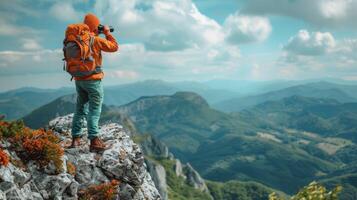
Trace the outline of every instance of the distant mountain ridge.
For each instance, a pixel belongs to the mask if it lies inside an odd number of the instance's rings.
[[[19,88],[21,89],[9,91],[4,93],[0,93],[0,113],[5,114],[8,119],[13,119],[20,118],[32,111],[34,109],[54,100],[59,97],[73,92],[72,88],[50,89],[26,88]]]
[[[227,100],[218,103],[213,105],[214,108],[227,112],[234,112],[242,110],[259,104],[268,101],[272,101],[296,95],[308,97],[323,98],[335,99],[340,102],[357,102],[357,85],[342,85],[326,82],[318,82],[316,83],[312,83],[301,85],[294,86],[286,88],[257,95],[252,96],[240,97]]]
[[[222,100],[231,98],[238,95],[237,93],[220,89],[213,89],[203,84],[196,82],[174,82],[174,83],[157,80],[147,80],[134,83],[115,86],[108,86],[104,87],[105,93],[104,103],[107,105],[122,105],[133,101],[142,96],[169,95],[179,91],[193,91],[205,97],[211,104]],[[5,114],[8,119],[16,119],[21,118],[28,114],[35,109],[49,103],[59,97],[66,95],[75,93],[75,89],[73,88],[48,89],[28,88],[21,88],[16,90],[0,93],[0,114]]]

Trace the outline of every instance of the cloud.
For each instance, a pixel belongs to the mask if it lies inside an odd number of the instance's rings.
[[[41,14],[37,11],[33,9],[31,9],[31,3],[32,5],[33,1],[13,0],[10,0],[12,1],[1,1],[0,4],[0,10],[2,13],[6,13],[6,15],[10,15],[9,14],[13,17],[14,17],[13,13],[15,13],[28,16],[31,17],[39,17],[40,15]]]
[[[22,48],[25,50],[37,50],[42,49],[42,46],[34,39],[22,39]]]
[[[268,19],[264,17],[238,15],[240,14],[236,13],[235,14],[228,16],[224,23],[224,30],[226,34],[226,39],[229,43],[236,44],[248,43],[255,42],[259,42],[263,41],[267,39],[271,32],[272,28]]]
[[[210,46],[222,43],[226,40],[229,44],[234,45],[252,42],[259,42],[267,39],[271,31],[271,26],[268,18],[255,16],[234,14],[229,16],[225,21],[224,26],[200,12],[196,6],[191,0],[173,1],[156,0],[150,1],[141,0],[125,1],[115,1],[115,0],[101,1],[97,0],[95,4],[95,13],[98,13],[103,23],[114,25],[122,38],[129,40],[143,43],[148,50],[161,51],[177,51],[190,48]]]
[[[37,32],[32,28],[28,26],[24,26],[28,19],[35,20],[39,19],[43,12],[35,8],[39,4],[38,2],[18,0],[13,0],[9,1],[0,1],[0,35],[18,35],[22,33],[27,33],[33,34],[31,33]],[[21,21],[21,25],[16,25],[16,22]]]
[[[284,45],[280,56],[275,64],[279,68],[286,72],[293,71],[296,77],[312,78],[321,77],[345,77],[357,75],[355,69],[357,62],[357,57],[355,53],[357,50],[357,38],[353,39],[335,39],[331,33],[327,32],[324,33],[320,32],[309,32],[306,30],[300,30],[296,35],[290,38],[288,42]]]
[[[110,71],[107,73],[105,74],[109,74],[109,77],[115,78],[128,79],[130,80],[131,79],[133,80],[138,79],[139,75],[138,72],[130,70],[113,70],[115,71]]]
[[[357,9],[357,1],[353,0],[313,0],[315,1],[307,0],[249,0],[242,10],[243,13],[255,14],[260,15],[276,15],[287,16],[302,20],[319,27],[345,27],[355,29],[357,23],[356,19],[357,15],[356,11]]]
[[[195,69],[200,72],[198,76],[203,76],[210,75],[214,72],[218,74],[224,74],[228,73],[237,66],[237,61],[240,57],[239,49],[235,47],[217,46],[213,49],[209,48],[192,48],[179,51],[171,51],[167,52],[163,51],[155,51],[148,49],[147,50],[143,44],[138,43],[134,44],[122,44],[120,54],[103,54],[104,58],[104,67],[111,70],[121,69],[122,70],[131,70],[139,72],[146,78],[161,78],[165,79],[167,76],[176,75],[172,78],[192,78],[192,69]],[[196,74],[194,77],[198,77]]]
[[[61,21],[67,22],[74,21],[80,21],[81,17],[82,15],[83,17],[83,13],[76,11],[73,6],[70,2],[62,1],[60,1],[51,6],[51,7],[49,10],[49,12],[52,16]]]
[[[103,53],[103,67],[109,81],[114,82],[123,79],[131,80],[138,79],[165,79],[169,78],[175,80],[198,79],[205,79],[213,74],[217,77],[223,77],[229,75],[237,68],[240,57],[240,51],[237,45],[227,44],[225,40],[224,28],[214,20],[201,13],[192,1],[188,0],[180,1],[163,1],[159,0],[149,1],[140,0],[128,1],[109,1],[96,1],[94,10],[100,18],[103,23],[112,25],[117,29],[114,33],[119,42],[123,41],[130,41],[130,43],[120,43],[120,52],[109,54]],[[27,37],[23,41],[21,50],[15,51],[0,51],[1,77],[14,76],[20,74],[51,74],[62,73],[62,53],[60,49],[50,50],[40,44],[36,37]],[[63,7],[58,3],[49,7],[49,10],[56,10],[64,14]],[[70,2],[66,1],[62,4],[69,5],[72,14],[77,12]],[[58,15],[56,19],[67,20],[64,16]]]
[[[1,71],[0,76],[4,77],[5,76],[10,76],[22,74],[22,75],[27,74],[38,74],[58,72],[62,70],[63,63],[62,59],[63,57],[61,49],[50,50],[46,49],[41,50],[23,51],[0,51],[0,63],[2,63]]]
[[[310,33],[306,30],[300,30],[296,35],[290,38],[288,42],[283,48],[286,51],[290,53],[299,55],[312,56],[321,55],[332,51],[332,50],[335,46],[335,40],[331,33],[327,32],[324,33],[320,32],[314,32]]]
[[[38,33],[39,31],[34,29],[30,27],[23,26],[14,24],[14,23],[9,22],[2,19],[0,19],[0,36],[15,36],[27,34],[28,36],[29,34],[32,35]]]
[[[111,81],[119,81],[114,77],[130,80],[141,78],[144,79],[166,79],[168,78],[176,80],[191,79],[202,79],[213,74],[217,76],[223,77],[232,73],[238,66],[237,62],[240,58],[239,48],[232,46],[228,46],[218,45],[213,48],[192,48],[179,51],[155,51],[146,49],[144,44],[139,43],[129,44],[121,44],[120,53],[103,53],[103,67],[106,74]],[[63,62],[62,59],[63,57],[61,49],[50,50],[46,49],[39,50],[23,51],[0,51],[0,63],[2,63],[0,70],[0,76],[12,76],[20,74],[35,74],[66,73],[62,71]],[[194,70],[196,74],[192,73]]]
[[[216,44],[223,41],[224,37],[220,25],[214,20],[202,14],[191,0],[175,1],[167,1],[159,0],[147,1],[143,0],[123,1],[107,0],[109,1],[96,1],[95,6],[95,12],[98,13],[104,23],[114,25],[118,30],[122,38],[132,40],[143,43],[147,49],[158,51],[174,51],[181,50],[198,46],[202,46]]]

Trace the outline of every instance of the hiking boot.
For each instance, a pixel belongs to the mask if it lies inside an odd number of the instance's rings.
[[[101,153],[110,148],[111,147],[107,145],[98,137],[94,137],[96,138],[91,139],[90,144],[90,152],[92,152]]]
[[[70,146],[68,147],[71,148],[76,148],[80,146],[81,146],[81,137],[72,137],[72,142]]]

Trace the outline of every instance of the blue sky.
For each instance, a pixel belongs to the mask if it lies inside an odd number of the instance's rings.
[[[72,85],[69,75],[62,71],[62,42],[67,24],[81,22],[86,13],[91,12],[97,15],[104,24],[109,24],[115,27],[114,34],[120,44],[120,52],[104,55],[105,85],[112,85],[149,79],[161,79],[169,81],[183,81],[188,80],[201,81],[214,79],[265,80],[288,79],[337,78],[356,81],[357,43],[357,0],[200,0],[73,0],[36,0],[32,1],[22,0],[2,0],[0,6],[0,91],[26,86],[53,88]]]

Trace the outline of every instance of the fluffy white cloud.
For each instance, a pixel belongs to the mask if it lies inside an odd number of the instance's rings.
[[[80,12],[75,10],[73,6],[70,2],[62,1],[56,3],[49,9],[49,13],[54,17],[59,20],[67,22],[72,21],[80,21],[80,20],[83,15],[84,14]]]
[[[286,51],[294,54],[310,56],[321,55],[332,51],[335,46],[335,40],[331,33],[327,32],[324,33],[320,32],[314,32],[310,33],[306,30],[300,30],[297,35],[294,36],[290,38],[288,42],[283,48]]]
[[[214,20],[201,13],[196,6],[191,0],[173,1],[154,0],[150,1],[141,0],[123,1],[107,0],[109,1],[97,1],[95,5],[95,9],[104,23],[111,24],[115,26],[121,37],[143,43],[148,50],[163,51],[174,51],[198,47],[204,47],[212,45],[216,45],[224,42],[226,38],[229,43],[236,44],[252,42],[265,40],[269,35],[271,31],[271,26],[268,19],[263,17],[249,16],[244,16],[237,13],[228,17],[225,22],[223,27]]]
[[[143,0],[123,1],[110,0],[106,1],[96,1],[95,6],[96,13],[99,13],[100,17],[104,23],[114,25],[119,32],[121,37],[143,43],[147,49],[161,51],[172,51],[190,48],[197,46],[202,46],[216,44],[223,41],[224,37],[220,25],[214,20],[202,14],[191,0],[175,1],[167,1],[159,0],[147,1]]]
[[[303,20],[307,22],[317,26],[332,27],[345,27],[355,29],[357,24],[356,18],[357,16],[357,1],[353,0],[298,0],[294,1],[288,0],[249,0],[245,6],[242,10],[243,13],[260,14],[267,14],[280,15],[287,16]]]
[[[24,38],[26,39],[22,39],[22,48],[25,50],[37,50],[42,49],[42,46],[34,39]]]
[[[276,64],[277,67],[286,71],[294,71],[295,77],[314,78],[323,76],[326,77],[347,77],[356,75],[355,68],[357,61],[357,57],[355,53],[357,50],[357,39],[347,39],[339,40],[335,39],[331,33],[314,32],[310,33],[305,30],[301,30],[298,34],[292,37],[283,48],[283,50]]]
[[[231,43],[234,44],[248,43],[255,42],[259,42],[263,41],[267,39],[271,32],[272,28],[268,19],[264,17],[238,15],[240,14],[236,13],[227,17],[224,23],[224,30],[226,34],[226,40]]]

